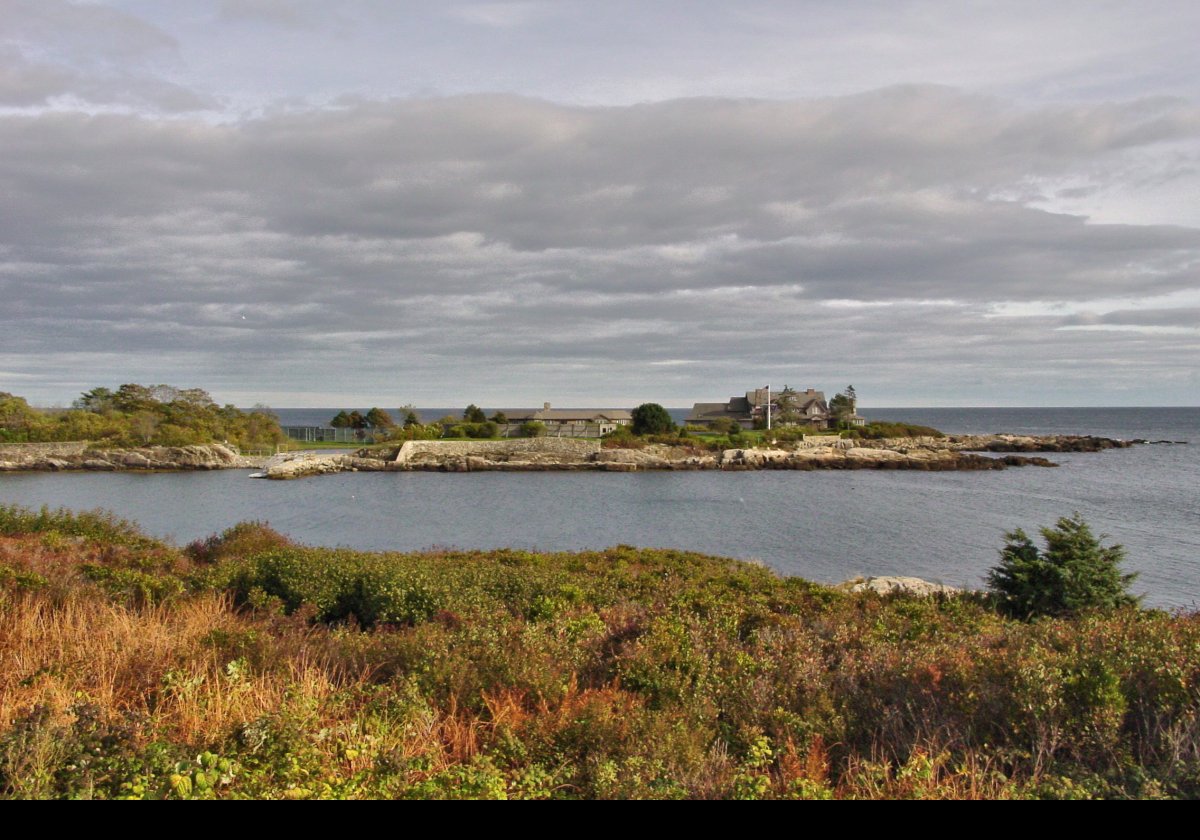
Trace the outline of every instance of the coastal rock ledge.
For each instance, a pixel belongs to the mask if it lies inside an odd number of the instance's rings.
[[[7,444],[0,445],[0,471],[56,471],[77,470],[100,471],[149,470],[210,470],[251,468],[259,465],[260,460],[244,458],[231,448],[218,444],[171,447],[156,446],[131,449],[94,449],[84,442],[67,443]]]
[[[911,576],[878,576],[880,577],[855,578],[839,584],[836,588],[854,593],[871,592],[881,595],[903,594],[924,597],[940,595],[954,595],[967,591],[960,588]]]

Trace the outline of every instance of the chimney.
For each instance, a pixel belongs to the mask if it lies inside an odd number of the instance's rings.
[[[543,406],[543,410],[548,412],[551,408],[551,403],[549,402],[544,402]]]

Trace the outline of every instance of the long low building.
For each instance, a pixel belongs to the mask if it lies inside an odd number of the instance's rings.
[[[632,422],[631,411],[623,409],[553,409],[550,403],[545,403],[541,409],[509,411],[505,413],[508,422],[503,430],[506,436],[519,434],[521,425],[528,422],[537,422],[544,425],[548,436],[559,437],[600,437]]]

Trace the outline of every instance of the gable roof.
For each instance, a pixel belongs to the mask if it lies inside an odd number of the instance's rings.
[[[727,403],[695,403],[691,413],[686,419],[687,422],[711,422],[724,417],[742,421],[750,421],[756,414],[765,413],[768,397],[768,389],[764,387],[747,391],[743,397],[731,397]],[[812,416],[816,416],[827,413],[828,409],[823,392],[812,389],[801,391],[787,389],[778,391],[770,390],[770,402],[777,407],[780,396],[786,395],[792,399],[797,411]]]
[[[592,423],[609,422],[632,422],[632,415],[630,411],[623,409],[537,409],[506,412],[506,416],[510,422],[522,422],[530,420],[561,423],[584,422]]]

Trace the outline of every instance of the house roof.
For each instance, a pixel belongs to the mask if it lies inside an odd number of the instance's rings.
[[[630,411],[622,409],[538,409],[506,412],[506,415],[510,422],[533,420],[555,422],[580,422],[597,423],[606,421],[615,422],[632,422],[632,415]]]
[[[798,391],[794,389],[783,389],[777,390],[771,389],[770,394],[771,402],[777,402],[784,394],[794,399],[797,405],[808,405],[812,400],[825,401],[824,392],[813,389],[807,389],[803,391]],[[756,406],[766,406],[768,392],[766,388],[760,388],[746,392],[746,399]]]
[[[757,409],[765,412],[768,388],[759,388],[746,392],[745,397],[731,397],[727,403],[695,403],[691,413],[687,418],[687,422],[711,422],[723,417],[741,420],[749,420]],[[806,414],[824,413],[828,411],[823,392],[810,389],[800,391],[791,390],[770,391],[771,402],[776,404],[779,397],[786,393],[795,400],[796,410]],[[818,412],[811,411],[814,406]]]
[[[733,397],[726,403],[695,403],[691,412],[686,419],[687,422],[710,422],[722,418],[728,418],[736,420],[749,420],[751,416],[751,406],[747,399],[740,397]]]
[[[695,403],[691,412],[686,419],[688,421],[700,421],[713,420],[723,417],[730,416],[731,412],[727,403]]]

